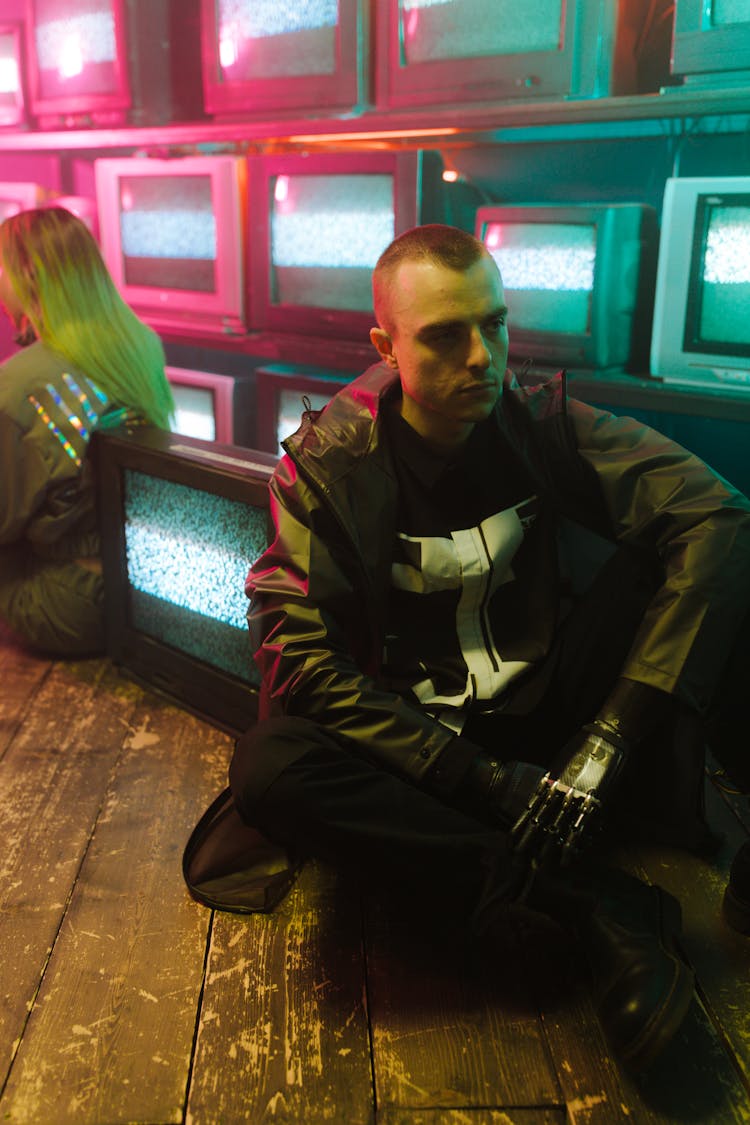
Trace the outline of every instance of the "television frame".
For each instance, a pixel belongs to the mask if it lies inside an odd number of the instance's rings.
[[[648,363],[648,346],[655,278],[658,237],[656,209],[643,204],[590,202],[571,204],[497,204],[480,207],[477,212],[475,235],[484,242],[486,227],[492,222],[507,222],[593,225],[596,229],[595,262],[588,331],[583,333],[540,332],[514,327],[512,301],[509,302],[509,356],[515,360],[530,359],[534,364],[613,373],[621,371],[645,373]],[[624,304],[618,298],[623,274],[631,280],[632,303]],[[618,304],[621,315],[617,320],[613,314]]]
[[[244,335],[246,331],[245,300],[245,224],[247,163],[245,158],[231,155],[214,154],[161,159],[146,157],[116,157],[95,159],[96,194],[104,259],[123,298],[141,317],[155,328],[189,333],[196,329],[216,335]],[[211,177],[217,246],[216,292],[206,292],[136,285],[127,282],[122,247],[119,183],[121,177],[139,177],[207,175]]]
[[[293,324],[295,333],[321,337],[330,336],[367,343],[370,329],[375,323],[373,312],[302,305],[272,303],[271,222],[273,203],[273,182],[277,176],[318,175],[389,175],[393,177],[395,236],[420,223],[449,221],[442,212],[446,195],[466,191],[470,185],[446,182],[442,179],[443,163],[440,153],[431,150],[397,151],[385,149],[375,152],[331,152],[308,155],[301,153],[263,155],[254,158],[250,182],[251,244],[254,250],[248,277],[251,322],[256,329],[286,333]]]
[[[711,22],[714,0],[675,0],[675,12],[670,70],[673,76],[682,78],[685,88],[690,90],[750,85],[750,15],[747,20],[720,27],[712,27]]]
[[[35,38],[36,17],[35,0],[25,0],[26,48],[30,110],[39,128],[46,129],[160,124],[181,117],[193,120],[202,110],[193,76],[200,64],[198,36],[198,0],[179,0],[179,9],[168,0],[109,0],[114,18],[115,55],[114,61],[114,88],[111,92],[63,94],[57,97],[42,93]]]
[[[116,77],[116,89],[113,93],[81,94],[50,98],[41,93],[40,70],[37,59],[35,36],[36,21],[35,0],[26,0],[26,27],[29,80],[29,97],[31,112],[44,125],[51,124],[58,118],[102,117],[115,123],[123,117],[132,104],[132,95],[128,65],[128,48],[126,27],[127,19],[126,0],[108,0],[112,7],[114,20],[115,50],[114,69]]]
[[[0,185],[0,201],[17,201],[19,205],[19,210],[35,209],[46,205],[50,205],[54,202],[48,198],[46,189],[40,184],[28,181],[2,181]]]
[[[18,78],[18,86],[13,103],[4,106],[0,103],[0,128],[18,128],[26,124],[25,76],[23,62],[23,32],[22,25],[17,22],[3,20],[0,24],[0,36],[4,37],[8,36],[13,42]]]
[[[237,115],[265,115],[296,110],[304,115],[309,114],[311,106],[326,113],[354,111],[363,107],[368,101],[369,0],[339,0],[339,22],[336,30],[335,65],[332,75],[314,73],[278,78],[241,79],[233,81],[222,78],[219,51],[217,0],[201,0],[201,32],[204,105],[207,112],[216,116]]]
[[[257,436],[258,448],[278,454],[277,436],[279,395],[282,390],[298,391],[301,396],[319,393],[324,388],[331,386],[331,397],[354,380],[359,373],[354,373],[347,377],[324,370],[306,369],[289,365],[269,365],[257,369],[255,373],[257,384]]]
[[[561,98],[590,98],[640,92],[635,62],[626,55],[627,38],[637,38],[650,6],[649,0],[582,0],[560,3],[564,24],[561,46],[556,49],[463,58],[437,59],[407,65],[402,63],[403,40],[400,16],[400,0],[380,0],[377,11],[377,105],[387,109],[429,105],[447,105],[504,100],[557,100]],[[665,51],[664,70],[667,76],[668,62]]]
[[[169,364],[164,368],[171,386],[193,387],[210,391],[213,399],[215,431],[214,442],[251,448],[255,445],[255,385],[252,375],[242,376],[181,367]]]
[[[690,346],[688,339],[691,313],[697,300],[695,275],[702,239],[697,220],[701,199],[736,195],[746,201],[750,220],[750,176],[705,176],[667,179],[665,186],[655,298],[651,350],[651,374],[665,383],[692,387],[741,389],[750,393],[750,345],[732,345],[716,351]]]
[[[246,730],[257,718],[259,687],[138,629],[129,621],[125,523],[124,470],[130,470],[268,510],[269,543],[272,534],[269,482],[278,459],[262,452],[193,439],[149,427],[96,433],[91,441],[96,471],[99,518],[101,533],[107,654],[138,681],[158,690],[190,711],[206,718],[234,735]],[[248,636],[248,666],[253,665]]]

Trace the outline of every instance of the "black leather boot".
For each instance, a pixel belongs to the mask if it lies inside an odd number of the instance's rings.
[[[660,887],[652,886],[615,869],[592,873],[578,871],[568,879],[542,874],[533,879],[521,898],[528,907],[543,912],[569,926],[579,935],[590,962],[595,989],[597,1013],[612,1052],[628,1068],[637,1072],[650,1065],[670,1042],[688,1011],[694,991],[694,974],[677,954],[676,943],[681,929],[681,911],[678,901]]]
[[[694,992],[694,975],[676,951],[681,928],[681,909],[678,901],[662,888],[645,884],[620,872],[612,872],[602,886],[593,911],[579,927],[590,961],[595,984],[599,1019],[613,1052],[630,1070],[639,1071],[650,1065],[673,1038],[688,1011]]]

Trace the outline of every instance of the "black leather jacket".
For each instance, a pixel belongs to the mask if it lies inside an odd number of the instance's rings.
[[[271,486],[276,539],[250,571],[247,584],[251,640],[263,681],[261,715],[305,715],[393,771],[419,782],[451,743],[453,733],[412,702],[388,690],[379,677],[397,505],[397,482],[378,416],[385,398],[400,393],[398,377],[379,363],[336,395],[324,412],[307,416],[298,432],[288,439]],[[642,424],[566,398],[564,374],[533,388],[520,388],[509,371],[494,418],[544,497],[558,513],[612,541],[658,553],[666,577],[646,613],[621,674],[673,694],[701,712],[711,699],[733,631],[750,603],[750,502],[683,448]]]

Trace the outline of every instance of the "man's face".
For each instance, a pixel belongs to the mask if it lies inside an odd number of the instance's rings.
[[[385,360],[399,370],[403,393],[401,414],[419,434],[437,446],[449,448],[465,441],[474,424],[488,417],[500,396],[508,352],[507,315],[500,273],[488,254],[462,273],[428,261],[406,261],[398,269],[388,298],[392,334],[374,329],[373,341]]]

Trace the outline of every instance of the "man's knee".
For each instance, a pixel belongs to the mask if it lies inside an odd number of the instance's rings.
[[[260,721],[248,729],[237,741],[229,769],[229,781],[235,800],[243,815],[250,820],[256,814],[259,806],[268,803],[270,788],[274,789],[275,800],[284,788],[276,784],[281,777],[286,777],[292,764],[322,745],[329,746],[331,742],[314,722],[303,718],[285,716]]]

